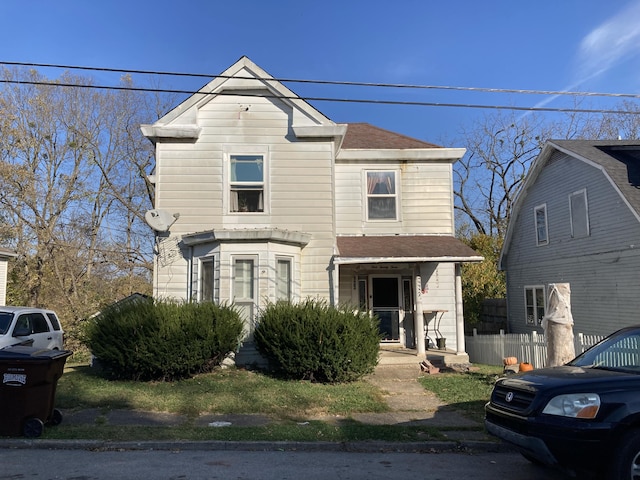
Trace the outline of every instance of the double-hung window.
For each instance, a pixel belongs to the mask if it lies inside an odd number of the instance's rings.
[[[230,212],[264,212],[265,190],[265,163],[263,155],[230,155],[229,160],[230,180],[229,184],[230,198]]]
[[[254,307],[256,300],[256,286],[255,282],[256,278],[255,269],[257,258],[234,258],[232,266],[232,286],[233,304],[237,307],[241,317],[247,325],[249,334],[252,335],[254,328]]]
[[[396,175],[396,171],[366,171],[366,178],[367,204],[367,220],[397,220],[397,198]]]
[[[534,208],[534,216],[536,235],[536,245],[540,246],[542,245],[546,245],[549,243],[548,232],[548,228],[547,213],[546,204],[538,206]]]
[[[276,262],[276,300],[290,301],[292,292],[292,262],[290,258],[286,258],[278,258]]]
[[[582,189],[569,195],[571,227],[571,234],[572,238],[589,237],[589,226],[588,209],[586,189]]]
[[[534,326],[540,326],[546,311],[545,306],[545,290],[544,286],[525,286],[525,298],[526,320],[527,325]]]
[[[200,277],[199,300],[205,302],[213,302],[215,298],[214,296],[215,292],[214,281],[215,276],[214,263],[214,257],[208,257],[200,261]]]

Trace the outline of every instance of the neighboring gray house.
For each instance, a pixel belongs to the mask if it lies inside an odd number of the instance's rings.
[[[249,337],[262,307],[278,299],[322,298],[335,305],[348,302],[380,316],[385,342],[424,350],[424,320],[433,328],[437,316],[441,334],[448,338],[448,348],[465,355],[460,272],[460,262],[482,260],[478,254],[455,238],[451,166],[465,153],[463,148],[445,148],[362,123],[336,124],[244,56],[196,93],[152,125],[142,125],[142,132],[156,145],[155,208],[145,216],[157,233],[153,283],[153,296],[233,303],[241,310]]]
[[[547,143],[533,164],[515,201],[500,260],[500,268],[506,271],[509,326],[511,332],[541,331],[540,322],[545,313],[546,303],[545,287],[551,283],[569,283],[571,287],[571,302],[575,333],[605,335],[623,326],[640,323],[640,141],[551,140]]]

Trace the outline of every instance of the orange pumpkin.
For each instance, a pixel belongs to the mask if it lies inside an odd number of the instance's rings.
[[[503,358],[503,363],[505,366],[514,365],[518,363],[517,358],[512,356],[513,357],[507,357]]]
[[[534,369],[533,365],[527,362],[521,362],[519,365],[519,370],[522,372],[526,371],[530,371]]]

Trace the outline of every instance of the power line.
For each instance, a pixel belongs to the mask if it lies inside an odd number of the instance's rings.
[[[190,90],[154,88],[148,87],[114,86],[100,85],[89,85],[39,81],[12,80],[0,79],[1,83],[29,85],[114,90],[153,93],[169,93],[193,95],[203,95],[256,97],[295,100],[302,100],[307,102],[318,101],[342,103],[353,103],[387,105],[434,107],[445,107],[523,111],[536,112],[585,113],[618,114],[637,114],[640,112],[633,110],[565,108],[561,107],[528,107],[522,106],[458,103],[389,100],[371,99],[358,99],[327,97],[268,95],[246,91],[236,93],[227,91],[217,92],[206,92]],[[640,98],[640,95],[634,95],[635,98]],[[255,77],[247,77],[255,80]]]
[[[120,69],[104,67],[92,67],[71,65],[0,61],[0,65],[25,66],[30,67],[53,68],[72,70],[101,71],[115,73],[138,74],[164,76],[172,76],[214,79],[218,78],[225,79],[233,78],[250,80],[254,79],[284,83],[303,83],[329,85],[371,87],[407,89],[424,89],[481,92],[488,93],[507,93],[541,95],[589,96],[623,98],[640,98],[640,94],[599,92],[579,91],[559,91],[549,90],[473,87],[438,85],[406,84],[367,82],[320,80],[312,79],[277,78],[271,77],[266,78],[256,77],[231,76],[216,74],[212,74],[177,72],[130,69]]]

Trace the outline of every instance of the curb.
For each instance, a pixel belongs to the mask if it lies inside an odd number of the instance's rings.
[[[366,453],[391,452],[416,453],[434,453],[449,452],[472,453],[476,452],[493,453],[513,452],[513,448],[501,443],[481,441],[441,442],[436,441],[426,442],[315,442],[243,442],[221,441],[172,441],[168,442],[148,441],[140,441],[118,442],[91,440],[51,440],[29,439],[6,439],[0,441],[0,449],[42,449],[65,450],[118,451],[143,450],[163,450],[174,451],[178,450],[201,451],[316,451]]]

